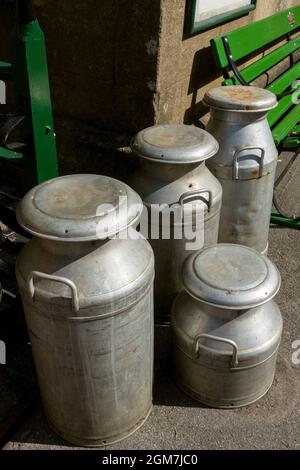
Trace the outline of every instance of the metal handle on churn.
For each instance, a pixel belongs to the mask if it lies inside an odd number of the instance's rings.
[[[67,285],[71,289],[72,297],[72,308],[75,312],[79,311],[79,300],[77,288],[73,281],[63,277],[51,275],[37,271],[32,271],[28,277],[27,282],[29,292],[32,299],[34,301],[35,290],[34,283],[34,279],[38,278],[60,283]]]
[[[208,339],[215,341],[224,343],[230,345],[233,349],[233,351],[231,365],[232,369],[238,365],[238,347],[236,343],[232,340],[225,338],[204,333],[196,336],[194,342],[194,351],[196,356],[200,355],[199,354],[199,350],[202,344],[198,341],[203,338]]]
[[[207,189],[201,189],[197,190],[194,190],[186,192],[181,195],[179,199],[179,204],[183,205],[186,201],[187,200],[191,198],[195,198],[196,200],[197,196],[201,201],[205,200],[206,203],[208,208],[208,212],[210,211],[212,203],[212,191]],[[208,200],[207,200],[202,196],[200,196],[204,193],[208,193]]]
[[[261,151],[261,155],[259,161],[259,177],[262,177],[264,159],[265,155],[265,151],[262,147],[256,146],[245,146],[237,149],[234,154],[233,159],[233,179],[239,179],[238,172],[239,174],[239,168],[238,164],[239,154],[243,151],[253,150],[257,150]]]

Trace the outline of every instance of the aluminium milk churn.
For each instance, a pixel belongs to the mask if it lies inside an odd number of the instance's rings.
[[[218,244],[191,255],[186,259],[182,270],[184,289],[178,296],[173,304],[171,321],[176,379],[178,384],[188,395],[209,406],[225,408],[244,406],[257,400],[267,392],[271,385],[274,377],[277,353],[282,333],[282,319],[278,306],[272,299],[280,288],[280,276],[278,270],[268,258],[254,250],[245,246],[230,244]]]
[[[219,141],[219,151],[208,163],[209,168],[222,184],[223,192],[223,198],[220,221],[219,242],[241,244],[253,248],[262,253],[267,253],[270,217],[277,160],[277,152],[267,118],[267,112],[277,106],[276,95],[266,90],[250,86],[225,86],[209,89],[204,98],[204,102],[210,106],[211,116],[206,129]]]
[[[17,259],[16,274],[25,313],[44,409],[50,425],[60,436],[76,445],[97,446],[117,441],[131,434],[145,421],[152,408],[153,316],[153,295],[154,257],[150,245],[134,228],[138,221],[143,208],[141,198],[124,183],[104,176],[82,174],[61,177],[50,180],[32,189],[23,199],[17,211],[18,220],[22,227],[35,236],[24,248]],[[123,236],[127,228],[131,236]]]
[[[218,151],[218,143],[209,133],[193,126],[183,125],[157,125],[143,130],[137,134],[132,143],[132,150],[141,157],[139,167],[130,180],[130,184],[142,197],[145,207],[144,214],[146,218],[147,235],[154,251],[155,259],[155,318],[157,322],[168,323],[170,318],[171,305],[176,295],[182,288],[180,272],[183,260],[192,251],[217,242],[222,192],[221,186],[218,181],[206,167],[205,161]]]

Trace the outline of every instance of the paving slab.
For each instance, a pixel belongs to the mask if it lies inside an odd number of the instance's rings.
[[[300,275],[300,231],[275,226],[270,229],[269,257],[277,264],[282,276],[282,287],[277,297],[284,321],[284,329],[282,343],[280,348],[276,375],[273,385],[268,393],[256,403],[242,408],[229,410],[213,409],[200,405],[183,394],[176,386],[173,380],[170,356],[170,337],[168,328],[157,326],[155,330],[155,345],[156,359],[155,364],[154,409],[148,420],[135,434],[119,443],[103,449],[282,449],[300,449],[300,364],[293,364],[292,357],[295,351],[292,346],[295,340],[300,340],[299,301]],[[3,449],[79,449],[65,442],[54,434],[47,425],[40,403],[31,415],[5,445]],[[300,214],[300,161],[298,158],[281,184],[278,198],[287,208]],[[290,155],[282,155],[283,162],[280,166],[285,164]]]

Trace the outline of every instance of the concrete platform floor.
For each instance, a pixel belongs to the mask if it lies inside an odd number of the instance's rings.
[[[284,320],[284,332],[280,349],[276,376],[274,383],[267,395],[254,404],[236,410],[224,410],[207,408],[188,398],[174,384],[170,367],[170,351],[169,330],[165,327],[156,327],[156,353],[154,399],[154,408],[152,414],[142,428],[130,437],[117,444],[107,447],[103,449],[278,449],[300,449],[300,365],[293,364],[292,355],[295,351],[292,347],[293,342],[300,339],[299,300],[300,278],[300,231],[286,228],[271,227],[269,255],[278,267],[282,275],[282,285],[277,301],[281,309]],[[47,424],[40,404],[5,445],[3,449],[72,449],[76,448],[63,441],[50,430]],[[281,183],[278,192],[278,197],[285,209],[300,213],[300,162],[299,157]],[[291,155],[283,154],[279,167],[279,171],[284,167]]]

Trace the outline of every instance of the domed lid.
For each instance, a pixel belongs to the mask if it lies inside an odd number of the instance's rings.
[[[213,88],[207,91],[204,97],[204,103],[215,108],[224,109],[235,111],[266,111],[276,107],[277,105],[277,97],[271,92],[264,89],[252,86],[222,86]]]
[[[104,176],[89,174],[80,174],[60,177],[45,182],[35,187],[26,194],[19,205],[17,211],[17,219],[21,226],[32,234],[42,238],[65,241],[87,241],[106,238],[122,230],[138,221],[142,211],[142,202],[138,194],[125,184],[115,179]]]
[[[147,128],[139,132],[132,141],[132,150],[141,157],[147,159],[164,163],[171,163],[184,164],[197,162],[205,160],[217,153],[219,146],[214,137],[207,132],[194,126],[175,124],[168,125],[158,125]]]
[[[276,267],[268,258],[252,249],[244,246],[232,244],[218,244],[202,250],[189,256],[184,263],[182,271],[184,286],[187,292],[197,299],[209,304],[223,308],[234,309],[245,309],[257,306],[271,300],[279,290],[281,281],[280,275]]]

